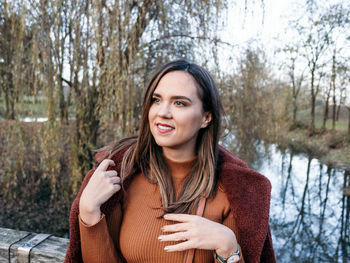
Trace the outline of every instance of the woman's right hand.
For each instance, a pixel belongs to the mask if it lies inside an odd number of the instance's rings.
[[[101,215],[100,206],[110,198],[113,194],[117,192],[121,189],[120,182],[120,178],[115,170],[106,171],[109,166],[115,166],[114,161],[109,159],[104,159],[100,164],[95,171],[91,177],[88,183],[82,193],[79,204],[80,217],[84,223],[88,225],[92,225],[96,223],[100,220]]]

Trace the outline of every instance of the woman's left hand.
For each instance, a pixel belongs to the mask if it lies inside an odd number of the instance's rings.
[[[237,251],[237,242],[236,237],[232,230],[224,225],[207,219],[196,215],[180,214],[166,214],[163,219],[180,222],[170,225],[162,226],[162,231],[167,233],[172,232],[171,234],[162,235],[157,238],[161,241],[184,241],[177,244],[167,246],[164,248],[167,252],[182,251],[194,248],[210,250],[216,250],[217,254],[225,258],[229,257],[231,253]]]

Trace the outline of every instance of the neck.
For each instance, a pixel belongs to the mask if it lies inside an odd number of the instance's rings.
[[[185,162],[191,160],[193,160],[196,156],[194,152],[174,150],[167,148],[163,148],[162,151],[163,151],[163,155],[168,159],[172,161],[179,162]]]

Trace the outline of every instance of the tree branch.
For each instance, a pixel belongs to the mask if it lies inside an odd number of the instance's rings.
[[[223,44],[231,47],[235,47],[236,45],[220,40],[221,39],[207,37],[201,36],[193,36],[185,34],[174,34],[170,35],[165,35],[159,38],[153,40],[144,44],[140,47],[141,49],[146,48],[146,47],[155,43],[166,39],[179,37],[182,38],[189,38],[193,40],[206,40],[214,42],[216,44]]]

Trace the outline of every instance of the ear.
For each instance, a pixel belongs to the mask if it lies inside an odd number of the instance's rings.
[[[206,128],[210,123],[212,119],[212,113],[210,112],[205,112],[204,114],[203,121],[201,127],[202,128]]]

